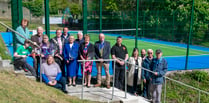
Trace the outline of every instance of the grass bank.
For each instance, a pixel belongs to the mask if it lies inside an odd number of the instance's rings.
[[[184,86],[181,85],[175,82],[173,82],[169,80],[167,80],[166,93],[166,103],[198,103],[198,96],[199,92],[188,87]],[[209,92],[209,74],[207,72],[201,71],[192,71],[194,72],[176,73],[174,74],[169,76],[169,77],[187,84],[205,91]],[[201,103],[208,103],[209,101],[209,95],[202,93],[200,93],[200,99]],[[163,101],[164,93],[164,92],[163,91],[162,99]]]
[[[83,101],[75,97],[72,97],[61,92],[61,91],[51,87],[47,86],[43,83],[40,83],[33,80],[27,78],[23,75],[19,74],[15,74],[14,72],[10,71],[0,71],[0,103],[93,103],[89,101]]]
[[[8,59],[6,60],[11,59],[11,57],[8,52],[5,45],[3,40],[0,34],[0,58],[1,56],[3,60],[4,60]]]

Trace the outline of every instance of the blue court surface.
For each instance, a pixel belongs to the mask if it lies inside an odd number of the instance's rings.
[[[208,69],[209,67],[209,55],[199,55],[195,56],[189,56],[188,68],[189,70],[194,69]],[[184,70],[185,66],[186,56],[175,56],[171,57],[165,57],[168,63],[168,71],[180,70]],[[13,53],[13,49],[12,40],[13,42],[12,33],[10,32],[0,32],[0,34],[4,40],[5,43],[7,47],[10,54],[12,55]],[[162,44],[173,46],[181,47],[186,48],[187,45],[185,44],[176,43],[163,41],[157,40],[155,40],[143,38],[142,39],[138,39],[140,40],[148,42],[150,42]],[[205,51],[209,52],[209,48],[204,47],[196,46],[191,45],[190,48],[198,50]],[[96,66],[95,62],[93,65],[92,76],[96,76],[97,72]],[[136,37],[130,36],[121,36],[124,38],[130,39],[134,39]],[[33,59],[30,57],[27,59],[30,64],[33,65]],[[112,67],[112,63],[110,63],[110,73],[112,74],[113,72]],[[106,35],[114,36],[118,36],[120,34],[111,34],[107,33]],[[104,68],[102,71],[102,75],[105,75]],[[78,75],[82,76],[81,75],[81,72],[79,69]],[[69,33],[76,33],[76,31],[73,31]]]

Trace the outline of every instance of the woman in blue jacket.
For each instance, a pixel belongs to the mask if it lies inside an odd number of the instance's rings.
[[[78,55],[79,45],[76,43],[74,43],[74,36],[70,36],[69,39],[69,43],[67,43],[64,45],[64,49],[63,52],[64,58],[67,64],[66,63],[67,67],[67,75],[69,80],[69,84],[67,85],[72,86],[70,85],[76,86],[76,82],[75,82],[78,69],[79,69],[78,63],[77,59],[78,61]],[[73,77],[73,82],[72,80]]]

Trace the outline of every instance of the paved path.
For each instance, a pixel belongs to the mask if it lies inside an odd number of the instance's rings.
[[[90,101],[94,101],[112,103],[112,102],[117,103],[149,103],[143,97],[131,95],[132,94],[127,93],[127,98],[125,98],[125,92],[120,90],[116,88],[114,88],[114,92],[113,99],[112,98],[112,87],[109,89],[105,88],[95,87],[91,86],[90,88],[84,87],[83,99],[90,100]],[[68,95],[77,97],[81,99],[81,97],[82,85],[76,85],[76,87],[70,86],[67,87],[68,92],[69,91]],[[17,73],[23,74],[28,78],[35,80],[35,77],[30,74],[32,73],[28,72],[24,72],[23,70],[18,70],[14,72]]]

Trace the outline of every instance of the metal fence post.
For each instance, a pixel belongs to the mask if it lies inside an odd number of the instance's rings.
[[[115,82],[115,64],[116,60],[114,60],[113,71],[113,79],[112,92],[112,99],[113,101],[114,92],[114,88],[115,84],[114,86]]]
[[[192,0],[192,5],[191,12],[191,16],[190,29],[188,37],[187,49],[186,56],[185,70],[189,69],[188,68],[188,64],[189,58],[188,59],[190,47],[192,33],[193,27],[193,23],[194,19],[193,21],[194,15],[194,0]]]
[[[166,103],[166,78],[164,77],[165,82],[164,85],[164,103]]]
[[[99,9],[100,14],[99,19],[100,28],[99,29],[99,33],[102,33],[102,0],[100,0],[100,6],[99,4],[100,11]]]
[[[85,59],[83,62],[83,68],[82,81],[82,88],[81,99],[83,99],[84,86],[84,77],[85,73],[84,75],[85,67]]]
[[[125,63],[125,98],[127,98],[127,79],[126,66],[126,61],[124,61]]]
[[[138,45],[138,39],[137,41],[138,35],[138,24],[139,10],[139,0],[137,0],[137,4],[136,13],[136,29],[135,42],[135,46],[137,49]]]

